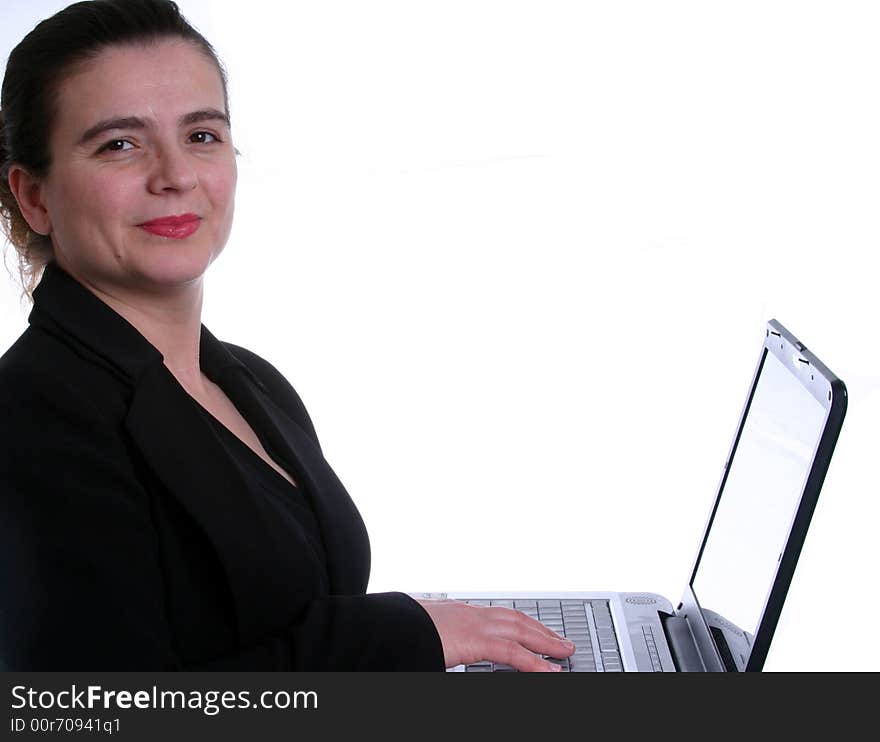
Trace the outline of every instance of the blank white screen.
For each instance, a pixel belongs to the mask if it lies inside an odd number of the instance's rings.
[[[693,585],[694,591],[702,607],[717,612],[754,637],[799,503],[826,415],[825,409],[774,354],[767,353],[755,392],[717,509]]]

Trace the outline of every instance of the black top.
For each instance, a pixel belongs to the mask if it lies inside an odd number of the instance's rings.
[[[200,411],[217,432],[222,444],[240,471],[250,493],[259,507],[264,513],[267,525],[279,542],[305,539],[312,549],[316,567],[320,567],[323,589],[328,590],[329,582],[326,567],[326,555],[319,526],[304,490],[304,483],[293,486],[261,458],[198,402],[193,400]],[[268,454],[284,469],[283,465],[270,453],[265,441],[261,441]],[[295,476],[288,472],[296,480]]]

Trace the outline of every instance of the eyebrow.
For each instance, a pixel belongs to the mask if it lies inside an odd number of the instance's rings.
[[[78,146],[83,146],[104,132],[123,129],[145,129],[148,125],[145,119],[129,116],[131,117],[118,117],[104,120],[89,128],[79,139]],[[219,120],[229,128],[230,122],[228,115],[216,109],[209,108],[192,112],[181,116],[179,120],[179,126],[187,126],[205,121]]]

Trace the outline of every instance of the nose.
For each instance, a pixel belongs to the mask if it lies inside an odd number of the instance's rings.
[[[194,189],[198,183],[198,177],[189,160],[187,154],[173,147],[164,147],[156,151],[149,178],[149,189],[152,193],[159,194],[171,191],[188,191]]]

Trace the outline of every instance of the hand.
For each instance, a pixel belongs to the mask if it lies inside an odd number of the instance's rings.
[[[574,644],[564,639],[538,621],[517,610],[499,606],[477,606],[454,600],[432,600],[417,600],[432,619],[441,638],[446,668],[485,660],[507,664],[520,671],[559,671],[560,667],[536,655],[538,653],[558,658],[569,657],[575,650]]]

